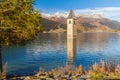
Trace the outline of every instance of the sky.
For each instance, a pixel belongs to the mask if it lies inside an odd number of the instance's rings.
[[[101,14],[108,18],[115,20],[120,21],[120,0],[35,0],[34,7],[35,9],[39,10],[42,14],[51,15],[57,15],[55,14],[63,15],[63,16],[67,15],[70,9],[73,9],[75,12],[75,14]]]

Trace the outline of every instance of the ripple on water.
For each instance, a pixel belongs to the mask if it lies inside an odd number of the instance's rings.
[[[42,34],[41,33],[40,38],[35,39],[34,41],[26,45],[22,46],[14,45],[10,47],[3,46],[3,64],[5,64],[5,62],[8,62],[8,73],[11,74],[32,74],[36,73],[39,69],[41,67],[45,69],[46,70],[50,70],[54,68],[57,68],[61,66],[65,66],[67,63],[67,61],[71,61],[73,62],[75,66],[84,65],[82,66],[86,69],[90,68],[90,66],[96,62],[100,62],[101,59],[107,61],[105,62],[109,61],[113,63],[120,63],[120,36],[116,34],[110,33],[82,33],[77,35],[76,45],[74,46],[77,46],[76,53],[73,55],[76,56],[71,58],[71,55],[67,53],[67,45],[66,34],[59,34],[56,33],[52,34]]]

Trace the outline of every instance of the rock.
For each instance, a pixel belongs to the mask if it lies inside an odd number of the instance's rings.
[[[86,75],[80,76],[83,78],[89,79],[90,77],[89,73],[88,75]]]
[[[78,80],[87,80],[83,78],[82,78],[78,78]]]
[[[32,79],[28,76],[23,80],[30,80]]]
[[[74,79],[77,77],[74,75],[72,76],[70,77]]]
[[[46,76],[40,76],[41,79],[46,79]]]
[[[46,78],[46,80],[56,80],[51,78],[50,78]]]
[[[35,76],[37,77],[41,75],[39,74],[38,72]]]
[[[49,75],[49,79],[50,78],[54,79],[54,75]]]

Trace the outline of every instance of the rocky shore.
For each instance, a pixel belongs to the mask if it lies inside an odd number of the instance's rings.
[[[77,68],[72,65],[66,65],[65,67],[61,67],[57,69],[54,69],[50,71],[44,71],[44,69],[40,69],[38,73],[37,72],[34,76],[30,76],[14,77],[8,77],[8,79],[3,79],[6,80],[120,80],[120,66],[118,65],[114,66],[116,65],[113,66],[112,64],[106,64],[103,62],[102,62],[99,64],[95,63],[92,67],[92,69],[88,70],[84,70],[82,66],[81,65],[78,67]]]
[[[33,76],[29,76],[19,77],[15,77],[11,78],[12,80],[90,80],[89,77],[90,79],[90,75],[88,73],[87,76],[85,72],[83,72],[82,67],[81,65],[78,70],[73,66],[71,65],[67,65],[67,66],[59,68],[60,69],[55,69],[47,72],[42,69],[40,69],[40,71],[36,74]]]

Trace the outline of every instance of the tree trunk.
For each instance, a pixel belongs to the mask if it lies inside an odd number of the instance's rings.
[[[2,72],[2,47],[0,43],[0,75]]]

